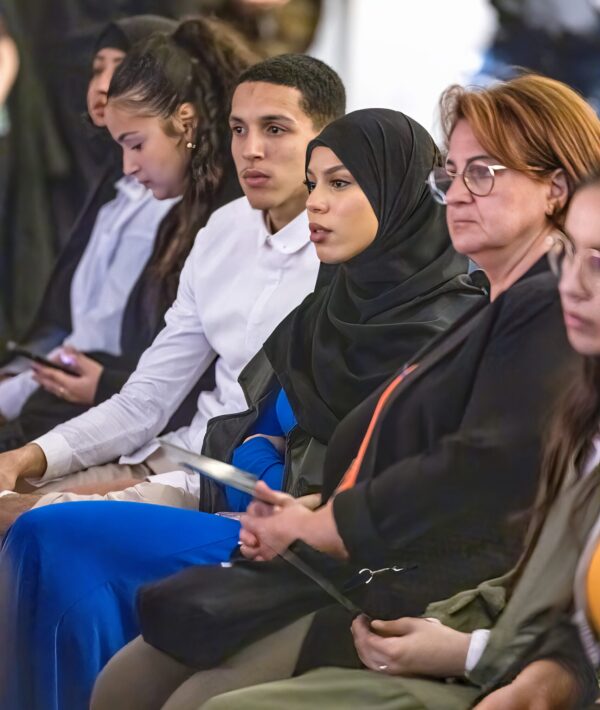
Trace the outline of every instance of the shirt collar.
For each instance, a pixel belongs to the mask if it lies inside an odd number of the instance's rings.
[[[123,176],[114,184],[117,191],[126,195],[130,200],[135,201],[140,200],[146,196],[150,191],[139,182],[138,180],[131,176]]]
[[[308,225],[308,219],[306,211],[302,211],[298,216],[275,234],[272,234],[267,225],[264,213],[260,214],[260,224],[258,238],[259,246],[267,246],[282,254],[291,254],[296,252],[303,248],[310,240],[310,231]]]

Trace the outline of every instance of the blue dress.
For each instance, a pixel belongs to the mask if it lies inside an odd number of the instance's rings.
[[[190,565],[214,564],[227,560],[238,544],[239,522],[226,517],[169,507],[123,502],[77,502],[42,507],[22,515],[6,534],[0,554],[0,710],[87,710],[92,689],[98,673],[112,656],[139,633],[135,610],[136,593],[140,585],[172,574]],[[267,440],[256,438],[241,446],[235,457],[236,464],[248,463],[256,474],[280,485],[283,468],[282,457]],[[288,403],[284,395],[279,405],[282,418],[268,414],[276,425],[270,428],[264,419],[254,428],[267,427],[271,435],[284,434],[295,422]],[[249,499],[229,489],[226,495],[233,510],[243,510]]]

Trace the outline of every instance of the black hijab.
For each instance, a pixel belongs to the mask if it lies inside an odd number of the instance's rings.
[[[466,278],[467,259],[454,251],[447,230],[444,208],[433,200],[426,185],[426,177],[440,156],[432,138],[422,126],[400,112],[384,109],[365,109],[348,114],[329,125],[307,148],[307,167],[313,150],[320,145],[330,148],[353,176],[371,204],[380,225],[374,241],[364,252],[339,266],[329,285],[308,296],[302,304],[279,325],[264,347],[301,426],[307,433],[326,444],[340,420],[413,356],[431,337],[444,330],[482,295]]]

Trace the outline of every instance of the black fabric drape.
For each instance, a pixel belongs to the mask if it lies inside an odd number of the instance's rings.
[[[456,296],[478,296],[482,293],[470,284],[466,276],[467,260],[455,252],[450,241],[443,208],[433,200],[425,183],[427,175],[438,159],[438,151],[430,135],[416,122],[399,112],[383,109],[368,109],[354,112],[330,124],[308,147],[307,165],[313,150],[320,145],[330,148],[350,172],[367,197],[379,222],[376,239],[365,251],[337,268],[328,287],[317,290],[280,325],[265,345],[265,350],[288,396],[301,427],[322,443],[326,443],[340,420],[374,390],[434,335],[446,329],[470,303],[471,297],[460,303]]]

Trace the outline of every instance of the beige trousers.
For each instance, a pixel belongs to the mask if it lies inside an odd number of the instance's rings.
[[[198,499],[182,488],[156,483],[151,483],[146,480],[154,475],[172,471],[178,467],[168,459],[158,450],[142,463],[134,465],[112,463],[91,467],[62,479],[51,482],[37,490],[41,492],[51,491],[41,497],[34,507],[40,507],[57,503],[84,501],[98,501],[103,500],[147,503],[187,509],[198,510]],[[81,485],[100,484],[121,481],[129,479],[139,479],[140,483],[134,486],[105,494],[82,494],[63,492],[62,490],[67,484],[70,489]]]
[[[312,614],[242,649],[219,667],[211,670],[198,672],[148,645],[139,637],[122,649],[107,665],[98,678],[92,695],[91,710],[116,710],[120,708],[131,710],[196,710],[211,698],[233,690],[278,680],[290,678],[295,668],[301,648],[313,618]]]

